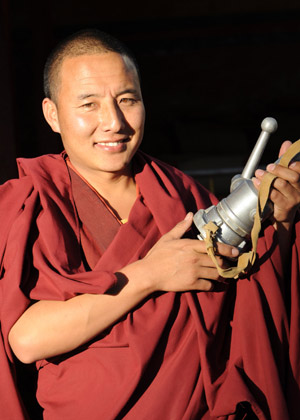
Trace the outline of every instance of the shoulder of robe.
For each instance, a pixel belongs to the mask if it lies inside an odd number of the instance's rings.
[[[62,154],[48,154],[33,158],[18,158],[17,161],[19,176],[21,178],[27,175],[34,177],[39,176],[48,177],[48,176],[52,177],[57,171],[62,170],[66,171],[65,154],[61,153]]]
[[[136,155],[136,161],[138,166],[147,164],[155,171],[161,171],[172,184],[177,191],[182,200],[189,202],[189,200],[195,201],[198,208],[202,208],[207,207],[218,202],[217,198],[198,181],[185,172],[170,164],[153,157],[139,150]]]
[[[33,186],[32,181],[29,176],[25,176],[18,179],[12,179],[5,182],[4,184],[0,185],[0,206],[8,206],[9,203],[16,200],[19,202],[20,200],[24,199],[29,195],[32,190]]]

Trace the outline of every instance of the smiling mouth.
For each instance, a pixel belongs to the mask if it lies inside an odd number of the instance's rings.
[[[129,141],[129,140],[127,137],[126,139],[118,140],[120,141],[110,142],[106,141],[102,142],[97,142],[94,144],[98,145],[111,147],[115,147],[119,145]]]

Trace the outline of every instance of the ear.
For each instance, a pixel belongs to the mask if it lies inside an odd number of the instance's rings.
[[[60,133],[60,127],[58,118],[58,114],[56,105],[52,100],[48,98],[44,98],[42,105],[43,113],[46,120],[54,132]]]

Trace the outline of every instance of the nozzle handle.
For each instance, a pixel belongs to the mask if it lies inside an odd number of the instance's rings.
[[[260,160],[265,148],[270,136],[270,134],[276,131],[278,126],[277,121],[271,117],[267,117],[262,121],[261,126],[262,130],[260,135],[248,160],[241,175],[242,178],[250,179],[253,175],[258,166]]]

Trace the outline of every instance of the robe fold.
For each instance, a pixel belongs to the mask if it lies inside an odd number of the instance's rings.
[[[154,293],[105,332],[73,352],[37,363],[38,375],[37,400],[44,410],[44,418],[49,420],[138,419],[153,420],[232,419],[253,418],[279,420],[300,418],[299,308],[299,223],[297,218],[291,245],[291,270],[282,267],[276,233],[267,222],[258,244],[258,260],[250,277],[232,282],[219,292]],[[83,224],[80,218],[80,195],[76,197],[76,191],[63,155],[48,155],[33,159],[18,159],[20,179],[8,182],[1,187],[0,216],[2,227],[0,241],[1,272],[0,291],[2,343],[0,349],[0,411],[2,420],[26,418],[26,412],[17,388],[14,359],[7,338],[9,330],[31,302],[44,299],[65,300],[82,293],[106,293],[117,283],[116,272],[126,265],[143,257],[155,243],[190,211],[195,212],[216,202],[214,197],[196,182],[179,171],[138,151],[134,158],[133,169],[139,192],[126,224],[115,227],[114,235],[105,234],[105,241],[98,244],[95,231],[95,244],[83,245],[89,235],[88,220]],[[102,213],[95,205],[95,217],[102,223]],[[94,255],[97,247],[100,259]]]

